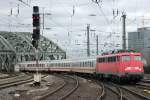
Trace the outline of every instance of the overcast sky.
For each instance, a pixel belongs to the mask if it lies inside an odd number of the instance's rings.
[[[0,31],[11,31],[32,32],[32,6],[39,6],[42,14],[44,10],[45,15],[44,20],[45,18],[44,25],[45,29],[41,33],[45,36],[51,40],[55,42],[65,50],[67,51],[68,56],[85,56],[86,52],[86,30],[87,24],[90,24],[90,29],[96,31],[91,31],[90,35],[90,39],[91,54],[95,56],[96,50],[96,34],[99,38],[99,53],[109,50],[117,49],[121,48],[122,27],[121,20],[122,12],[125,12],[127,15],[127,32],[132,31],[136,31],[138,27],[143,27],[142,20],[144,15],[144,19],[150,19],[150,7],[149,9],[150,0],[101,0],[99,3],[99,7],[93,0],[21,0],[27,4],[25,4],[17,0],[1,0],[0,7]],[[144,20],[144,27],[148,27],[150,22],[149,20]],[[43,21],[42,23],[43,16],[41,16],[41,28]],[[10,13],[12,8],[12,14]],[[112,14],[114,9],[114,15]],[[19,8],[19,13],[17,12]],[[116,13],[118,9],[118,14]]]

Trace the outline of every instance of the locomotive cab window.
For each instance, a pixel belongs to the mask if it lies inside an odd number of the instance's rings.
[[[130,61],[131,59],[131,57],[127,55],[123,55],[125,56],[122,56],[122,61]]]
[[[135,55],[134,58],[134,60],[139,61],[141,60],[141,56]]]

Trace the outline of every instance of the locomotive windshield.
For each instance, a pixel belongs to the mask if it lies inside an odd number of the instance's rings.
[[[134,60],[139,61],[141,60],[141,56],[135,55],[134,58]]]
[[[131,57],[127,55],[123,55],[125,56],[122,56],[122,61],[130,61],[131,59]]]

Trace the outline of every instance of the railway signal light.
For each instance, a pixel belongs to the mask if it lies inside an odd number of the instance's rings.
[[[32,38],[32,42],[33,48],[34,46],[37,50],[38,45],[38,41],[40,38],[40,20],[39,7],[37,6],[33,6],[33,12],[32,16],[33,22],[33,31]]]
[[[33,21],[33,27],[39,27],[40,25],[40,18],[39,14],[34,14],[32,15]]]
[[[40,27],[40,20],[39,7],[38,6],[34,6],[33,8],[33,12],[32,16],[33,20],[33,27]]]

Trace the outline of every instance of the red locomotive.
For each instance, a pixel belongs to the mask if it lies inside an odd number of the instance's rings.
[[[103,79],[104,78],[111,78],[112,80],[121,81],[129,81],[136,82],[142,79],[144,73],[142,60],[141,59],[141,53],[137,52],[125,51],[120,51],[120,52],[108,54],[100,56],[97,56],[96,72],[99,76],[99,77]]]

